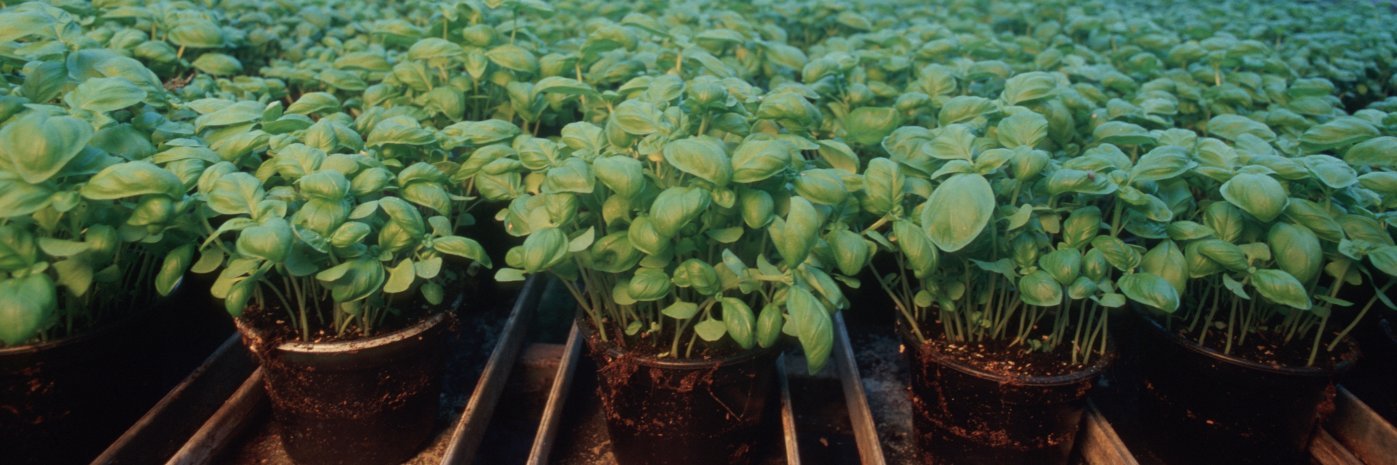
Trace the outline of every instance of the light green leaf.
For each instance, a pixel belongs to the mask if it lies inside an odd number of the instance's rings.
[[[1275,303],[1302,310],[1308,310],[1312,308],[1312,304],[1304,287],[1296,277],[1282,270],[1268,269],[1262,269],[1251,273],[1250,280],[1253,287],[1265,298]]]
[[[21,179],[30,184],[39,184],[54,176],[82,151],[94,134],[92,126],[86,121],[66,116],[51,117],[35,110],[16,120],[10,121],[0,129],[0,150]]]
[[[56,307],[56,288],[50,277],[46,274],[38,273],[19,278],[8,278],[0,279],[0,342],[10,346],[18,345],[34,337],[51,319]]]
[[[995,204],[994,194],[987,180],[979,174],[957,174],[948,179],[935,189],[923,209],[921,221],[932,242],[940,249],[947,252],[955,252],[970,244],[984,229],[993,215]]]
[[[721,141],[706,137],[691,137],[666,143],[663,149],[663,154],[666,161],[679,170],[698,177],[712,183],[718,187],[725,187],[733,178],[733,165],[728,158]]]
[[[742,349],[751,349],[756,345],[755,334],[755,317],[749,306],[741,300],[733,298],[722,298],[723,311],[722,318],[726,328],[726,332]]]
[[[1166,279],[1151,273],[1132,273],[1122,276],[1116,285],[1124,295],[1132,300],[1156,310],[1162,311],[1166,313],[1174,313],[1180,305],[1180,300],[1178,292]]]
[[[383,288],[384,292],[392,294],[406,292],[411,286],[416,277],[416,274],[413,260],[409,258],[405,258],[395,266],[389,270],[389,274]]]
[[[1223,184],[1220,189],[1223,198],[1229,203],[1243,210],[1264,222],[1271,222],[1283,212],[1288,202],[1288,196],[1284,187],[1277,181],[1269,176],[1262,174],[1243,173],[1235,176]]]
[[[145,195],[163,195],[178,199],[184,196],[184,185],[176,175],[160,167],[145,161],[134,161],[110,166],[97,173],[79,191],[83,197],[94,200],[110,200]]]
[[[714,342],[720,340],[727,331],[725,324],[721,321],[711,319],[700,322],[693,327],[695,331],[702,340],[709,342]]]

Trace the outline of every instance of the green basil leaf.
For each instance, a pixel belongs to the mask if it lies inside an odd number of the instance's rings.
[[[665,160],[679,170],[705,180],[720,188],[725,186],[733,179],[733,166],[725,152],[723,145],[720,140],[704,137],[691,137],[670,142],[664,146],[663,153]]]
[[[755,332],[756,327],[755,317],[751,309],[743,301],[733,298],[721,298],[723,310],[722,318],[726,328],[726,332],[742,349],[751,349],[756,345]]]
[[[1149,273],[1130,273],[1125,275],[1117,282],[1117,286],[1124,295],[1130,299],[1152,309],[1172,314],[1177,311],[1180,303],[1178,292],[1165,278]]]
[[[993,214],[995,203],[994,194],[987,180],[979,174],[957,174],[944,182],[934,190],[923,209],[921,221],[931,241],[940,249],[947,252],[956,252],[973,242],[985,228]]]
[[[55,285],[47,274],[37,273],[18,278],[5,278],[0,281],[0,342],[10,346],[18,345],[32,338],[50,322],[57,305],[57,298]]]
[[[174,174],[153,164],[142,161],[135,161],[110,166],[102,170],[92,177],[79,191],[83,197],[94,200],[107,200],[146,195],[163,195],[173,198],[182,198],[184,193],[184,185]]]
[[[1251,285],[1265,298],[1275,303],[1302,310],[1308,310],[1312,308],[1312,303],[1304,287],[1296,277],[1284,271],[1272,269],[1261,269],[1250,274]]]
[[[1220,189],[1223,198],[1228,202],[1264,222],[1271,222],[1283,212],[1288,202],[1288,196],[1284,187],[1277,181],[1269,176],[1261,174],[1248,174],[1244,173],[1235,176],[1223,184]]]
[[[53,177],[81,152],[94,135],[92,126],[85,121],[67,116],[50,117],[36,110],[6,124],[0,130],[0,153],[4,154],[14,171],[27,183],[39,184]]]

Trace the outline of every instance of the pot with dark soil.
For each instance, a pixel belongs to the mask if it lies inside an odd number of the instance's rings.
[[[54,112],[28,110],[8,113],[0,131],[0,150],[15,154],[20,146],[37,148],[24,154],[26,162],[47,166],[42,172],[32,172],[10,161],[0,166],[5,200],[0,208],[0,455],[7,464],[85,463],[93,458],[163,392],[162,367],[162,348],[172,340],[202,336],[195,322],[198,308],[165,311],[160,297],[174,293],[193,259],[194,225],[188,214],[193,208],[177,181],[171,189],[150,189],[127,181],[136,172],[153,177],[174,175],[150,164],[118,163],[115,158],[67,164],[80,151],[86,152],[92,129],[86,121]],[[61,146],[72,150],[65,155],[52,150]]]
[[[1166,329],[1147,316],[1140,323],[1143,348],[1135,355],[1142,376],[1141,421],[1150,426],[1152,449],[1171,464],[1308,464],[1306,450],[1321,421],[1334,410],[1335,378],[1350,367],[1358,355],[1357,345],[1348,341],[1330,355],[1307,367],[1307,352],[1260,342],[1227,355],[1212,346],[1203,346]]]
[[[940,181],[886,158],[871,159],[865,174],[869,198],[883,200],[865,205],[869,234],[897,264],[889,269],[885,259],[870,261],[876,286],[889,296],[910,366],[914,423],[923,463],[942,465],[1066,464],[1076,438],[1087,396],[1098,376],[1114,358],[1107,330],[1111,316],[1130,299],[1142,298],[1135,289],[1160,287],[1160,277],[1125,265],[1121,256],[1135,251],[1116,236],[1122,231],[1109,226],[1124,217],[1120,209],[1107,218],[1095,204],[1110,199],[1095,195],[1051,191],[1036,181],[1047,160],[1016,168],[1012,178],[1007,172],[963,173]],[[1055,211],[1050,222],[1034,221],[1030,212]],[[937,185],[928,195],[914,186]]]
[[[502,215],[510,232],[521,232],[527,239],[506,254],[507,267],[495,275],[502,280],[522,280],[527,274],[553,273],[579,305],[579,323],[587,328],[615,454],[620,465],[750,463],[769,394],[773,391],[772,362],[784,329],[804,348],[811,371],[821,369],[833,348],[833,312],[848,303],[826,264],[844,263],[857,273],[870,252],[868,244],[847,228],[826,232],[828,215],[787,182],[755,182],[785,172],[785,164],[774,165],[768,174],[755,173],[740,187],[731,182],[732,162],[725,151],[783,151],[784,145],[753,139],[731,148],[717,138],[701,136],[662,142],[664,148],[647,162],[623,155],[579,156],[563,151],[544,177],[544,192],[557,188],[561,193],[515,197]],[[825,234],[844,238],[850,251],[838,261],[815,250]],[[577,187],[592,195],[573,195]],[[843,189],[825,194],[845,196]]]
[[[1177,239],[1159,240],[1152,250],[1166,251],[1144,260],[1157,262],[1178,293],[1178,310],[1137,308],[1140,321],[1124,336],[1140,342],[1127,350],[1141,379],[1124,381],[1140,387],[1140,422],[1148,427],[1155,452],[1173,465],[1308,464],[1307,449],[1318,426],[1333,409],[1335,377],[1353,366],[1361,352],[1351,336],[1373,309],[1382,305],[1390,283],[1374,287],[1373,275],[1383,273],[1378,253],[1364,257],[1370,250],[1348,244],[1351,239],[1368,243],[1393,242],[1383,225],[1373,218],[1343,213],[1297,195],[1321,196],[1316,179],[1291,179],[1289,199],[1276,180],[1264,175],[1240,174],[1220,187],[1212,187],[1212,181],[1198,181],[1201,192],[1220,188],[1222,200],[1201,201],[1194,211],[1184,212],[1170,230]],[[1285,217],[1268,208],[1289,203]]]
[[[758,445],[767,403],[774,391],[775,350],[746,351],[733,355],[708,359],[664,359],[623,351],[613,344],[589,336],[589,353],[598,369],[598,392],[606,417],[613,452],[620,463],[665,465],[718,463],[733,464],[750,462]]]
[[[1088,366],[1063,363],[1045,354],[1028,354],[1018,351],[988,350],[983,347],[949,347],[941,343],[930,342],[907,349],[912,369],[912,387],[915,430],[923,450],[923,461],[927,463],[984,464],[1066,464],[1072,450],[1086,404],[1086,395],[1111,358],[1099,357]]]
[[[84,334],[49,342],[0,349],[0,444],[5,452],[6,463],[27,464],[84,463],[92,458],[140,414],[159,393],[151,334],[136,337],[151,320],[154,312],[145,312]]]
[[[242,229],[206,241],[197,271],[221,270],[210,291],[236,319],[245,344],[255,353],[265,371],[264,386],[270,398],[283,444],[294,461],[305,464],[389,464],[407,460],[423,447],[434,430],[452,311],[470,297],[463,283],[471,278],[470,267],[491,263],[480,244],[453,233],[454,222],[446,216],[428,216],[439,210],[375,191],[359,195],[348,191],[344,172],[325,168],[311,173],[276,173],[263,180],[241,173],[211,173],[216,181],[206,183],[209,213]],[[445,175],[431,164],[413,162],[394,174],[385,167],[358,167],[371,179],[411,178],[427,189],[444,189]],[[276,188],[301,200],[255,216],[260,194]],[[331,213],[356,211],[353,221]],[[289,147],[282,156],[302,153]],[[249,192],[253,203],[244,203]]]
[[[414,325],[374,337],[327,343],[279,342],[273,334],[244,319],[235,320],[246,345],[259,361],[265,374],[264,383],[285,449],[297,463],[326,464],[384,464],[401,463],[417,453],[434,433],[446,344],[454,318],[450,313],[437,313]]]

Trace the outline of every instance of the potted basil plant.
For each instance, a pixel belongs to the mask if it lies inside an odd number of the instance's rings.
[[[1115,356],[1106,327],[1130,299],[1173,310],[1178,299],[1155,299],[1169,283],[1145,270],[1140,252],[1120,239],[1129,210],[1116,208],[1120,179],[1103,168],[1057,159],[1038,147],[1045,137],[1046,119],[1028,109],[1008,106],[989,137],[979,137],[977,125],[951,124],[935,129],[908,126],[896,130],[881,142],[891,157],[871,159],[866,167],[859,197],[868,224],[863,233],[892,258],[876,257],[868,263],[879,287],[891,298],[910,365],[915,429],[924,460],[934,463],[971,464],[1023,463],[1062,464],[1069,458],[1090,388]],[[1100,149],[1120,155],[1112,145]]]
[[[0,261],[0,448],[16,463],[61,463],[88,460],[138,415],[141,403],[153,399],[156,373],[152,371],[158,317],[154,303],[177,288],[193,257],[194,224],[186,219],[193,205],[186,195],[186,184],[174,174],[146,160],[130,160],[113,155],[122,140],[148,141],[150,129],[136,120],[152,121],[157,91],[123,78],[95,78],[73,81],[65,75],[50,79],[53,91],[24,90],[0,97]],[[133,60],[114,60],[113,68],[131,71],[135,77],[150,73]],[[66,105],[47,105],[61,95]],[[51,447],[57,440],[68,446]]]
[[[802,161],[796,146],[772,134],[758,133],[743,137],[717,129],[702,134],[701,118],[683,119],[685,82],[655,79],[647,95],[620,103],[602,127],[584,121],[564,126],[562,142],[524,136],[513,141],[521,159],[532,153],[528,177],[539,180],[500,213],[508,231],[526,237],[522,245],[512,248],[496,277],[505,282],[544,272],[558,276],[580,306],[579,318],[599,377],[598,391],[606,416],[614,453],[622,464],[750,463],[757,445],[766,402],[773,388],[772,366],[783,332],[798,338],[812,371],[822,367],[832,350],[832,312],[846,304],[836,283],[812,252],[820,242],[828,207],[799,195],[791,186],[801,175]],[[842,199],[847,193],[842,183],[822,186],[824,196]],[[708,98],[727,91],[712,84],[688,88]],[[657,85],[675,86],[662,93]]]
[[[453,234],[455,206],[445,197],[413,195],[426,190],[445,192],[446,175],[431,164],[416,161],[400,169],[365,154],[329,154],[294,141],[269,151],[262,180],[225,162],[210,166],[199,179],[198,191],[210,222],[196,271],[219,271],[211,293],[224,301],[248,347],[261,362],[283,445],[297,463],[398,463],[416,454],[434,431],[447,338],[452,330],[456,289],[472,264],[490,265],[483,249],[474,240]],[[415,202],[430,198],[446,202]]]
[[[1332,408],[1335,378],[1354,363],[1359,354],[1351,333],[1375,307],[1397,308],[1391,300],[1392,275],[1397,275],[1397,252],[1389,224],[1385,224],[1397,175],[1365,161],[1362,149],[1350,152],[1349,162],[1323,154],[1284,157],[1255,150],[1271,143],[1249,135],[1235,139],[1247,152],[1217,138],[1200,138],[1190,148],[1199,165],[1172,181],[1196,197],[1173,221],[1160,224],[1166,236],[1149,239],[1152,254],[1160,257],[1163,272],[1178,289],[1182,304],[1176,312],[1143,311],[1139,332],[1142,348],[1137,351],[1144,383],[1143,405],[1147,420],[1170,431],[1159,438],[1179,463],[1286,463],[1302,459],[1317,425]],[[1209,126],[1222,138],[1235,135],[1223,128],[1224,117],[1215,117]],[[1300,141],[1305,146],[1316,144],[1325,131],[1307,131]]]

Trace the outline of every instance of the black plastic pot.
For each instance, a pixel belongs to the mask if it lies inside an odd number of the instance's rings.
[[[601,341],[587,330],[589,353],[597,368],[598,388],[615,457],[620,465],[676,465],[747,464],[752,461],[761,433],[767,402],[775,391],[774,364],[775,350],[756,350],[717,360],[660,359],[623,351],[613,344]]]
[[[115,439],[189,369],[195,365],[227,335],[226,319],[189,300],[189,286],[180,285],[174,295],[151,303],[131,304],[141,310],[80,335],[34,345],[0,348],[0,456],[5,464],[56,464],[87,463]]]
[[[138,315],[85,334],[47,343],[0,349],[0,450],[5,463],[30,464],[56,464],[81,463],[92,458],[131,421],[140,414],[141,394],[157,387],[143,359],[151,353],[149,341],[132,336],[132,331],[142,327],[150,315]]]
[[[1090,365],[1079,371],[1059,376],[1010,376],[987,372],[942,354],[933,344],[911,345],[914,349],[906,351],[910,363],[914,424],[923,462],[941,465],[991,465],[1014,464],[1055,465],[1068,463],[1086,405],[1086,395],[1113,357],[1099,357]]]
[[[449,314],[438,313],[409,328],[363,340],[317,344],[290,342],[273,345],[258,329],[240,320],[236,322],[245,344],[256,355],[265,373],[264,383],[283,444],[289,456],[298,463],[324,465],[354,464],[375,465],[401,463],[418,453],[435,431],[445,351],[453,319]]]
[[[1305,452],[1320,420],[1333,411],[1334,377],[1352,364],[1346,361],[1335,367],[1275,367],[1219,353],[1182,338],[1165,329],[1149,317],[1140,316],[1137,334],[1142,340],[1135,354],[1143,388],[1140,401],[1141,422],[1151,428],[1148,438],[1157,454],[1170,463],[1182,465],[1234,465],[1257,464],[1277,465],[1309,463]],[[1356,359],[1357,345],[1349,344],[1352,356],[1343,360]]]

